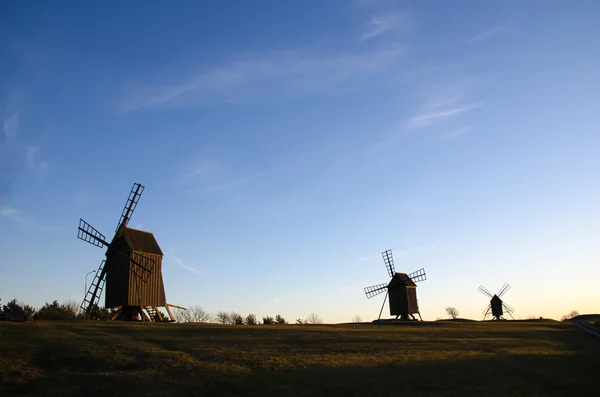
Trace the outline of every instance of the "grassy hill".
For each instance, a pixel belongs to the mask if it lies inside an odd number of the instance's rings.
[[[600,365],[600,341],[569,324],[550,321],[507,322],[425,322],[402,324],[396,326],[356,325],[294,326],[231,326],[180,324],[152,324],[105,322],[55,322],[0,323],[0,395],[63,396],[107,396],[254,395],[318,396],[465,395],[598,395],[598,369]]]

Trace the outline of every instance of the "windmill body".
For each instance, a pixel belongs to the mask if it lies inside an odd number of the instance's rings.
[[[396,273],[388,285],[389,305],[390,315],[399,317],[402,319],[408,319],[409,317],[419,313],[416,292],[416,285],[406,273]]]
[[[396,319],[405,320],[416,320],[416,314],[421,318],[418,303],[416,289],[416,282],[427,280],[424,268],[410,274],[395,272],[393,257],[390,249],[382,253],[382,254],[388,273],[391,278],[390,282],[386,284],[380,284],[371,286],[364,289],[368,299],[385,292],[386,294],[379,317],[380,318],[386,301],[389,297],[389,305],[390,315],[396,316]]]
[[[496,295],[494,295],[490,301],[490,305],[493,318],[500,319],[503,315],[503,301]]]
[[[106,266],[106,283],[105,306],[110,308],[131,306],[156,307],[163,307],[167,304],[162,276],[162,262],[163,254],[153,234],[145,231],[124,227],[113,243],[119,251],[114,250],[107,255]],[[135,262],[139,262],[149,267],[153,264],[152,272],[148,276],[146,282],[140,283]],[[130,254],[126,255],[119,254],[124,251]]]
[[[493,320],[499,320],[504,319],[503,316],[505,312],[507,313],[514,319],[512,315],[514,309],[503,301],[501,298],[511,287],[510,285],[505,283],[497,294],[493,294],[488,291],[485,287],[481,286],[479,287],[478,291],[484,295],[490,298],[489,304],[482,314],[484,315],[484,321],[491,311]]]
[[[119,221],[113,238],[109,244],[103,234],[81,219],[78,230],[78,238],[101,248],[106,247],[106,260],[102,261],[81,305],[86,318],[90,318],[97,307],[102,293],[105,288],[105,307],[117,309],[112,319],[128,320],[167,321],[173,321],[173,316],[167,303],[162,276],[162,262],[163,254],[153,234],[149,232],[126,227],[133,213],[144,189],[141,184],[134,184]],[[168,314],[168,318],[158,309],[163,306]]]

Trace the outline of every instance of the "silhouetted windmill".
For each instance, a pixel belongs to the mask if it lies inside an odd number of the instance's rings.
[[[426,274],[423,268],[416,271],[410,274],[395,272],[393,257],[391,249],[382,253],[383,259],[391,279],[389,283],[379,284],[364,288],[366,296],[369,299],[386,291],[386,295],[378,319],[379,320],[386,301],[389,295],[389,301],[390,315],[394,315],[402,320],[416,320],[415,313],[422,319],[419,310],[415,283],[426,280]]]
[[[100,265],[81,305],[87,319],[98,304],[106,282],[105,307],[118,309],[112,319],[135,320],[141,318],[150,321],[175,321],[166,300],[161,268],[163,254],[152,233],[127,227],[133,213],[144,189],[142,185],[135,183],[127,200],[116,229],[114,237],[109,243],[102,234],[81,218],[78,230],[78,238],[101,248],[107,247],[106,258]],[[160,311],[158,307],[164,307],[167,311],[170,318],[166,318]]]
[[[483,312],[484,316],[483,321],[491,311],[492,313],[493,319],[498,320],[503,319],[504,312],[508,313],[514,320],[512,314],[515,310],[507,304],[503,302],[501,298],[511,287],[509,284],[505,283],[497,294],[493,295],[485,287],[481,286],[477,290],[491,299],[489,304],[487,308]]]

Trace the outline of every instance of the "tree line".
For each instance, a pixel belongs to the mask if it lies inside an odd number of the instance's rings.
[[[71,301],[60,303],[56,300],[51,303],[47,302],[39,309],[14,299],[3,305],[0,298],[0,321],[60,320],[84,320],[84,313],[77,302]],[[230,312],[220,311],[215,314],[207,312],[200,306],[192,306],[185,310],[174,310],[174,320],[183,323],[215,323],[236,325],[281,324],[288,324],[288,322],[282,315],[278,314],[274,317],[269,315],[262,317],[262,323],[254,313],[244,317],[235,311]],[[108,320],[115,310],[99,307],[95,307],[89,315],[88,319],[99,320]],[[323,320],[316,313],[312,313],[305,319],[297,319],[295,324],[322,324]]]

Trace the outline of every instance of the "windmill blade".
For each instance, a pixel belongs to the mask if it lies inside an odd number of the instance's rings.
[[[512,315],[512,313],[516,310],[507,304],[503,302],[502,301],[502,305],[504,309],[504,311],[505,311]]]
[[[126,227],[134,211],[145,188],[145,187],[138,183],[134,183],[131,191],[125,205],[115,232],[116,234],[122,226]]]
[[[414,283],[424,281],[428,278],[426,278],[426,274],[424,268],[422,268],[418,270],[408,275],[408,276]]]
[[[391,249],[382,253],[383,258],[390,277],[393,277],[395,273],[395,270],[393,258]]]
[[[511,287],[509,284],[505,283],[497,295],[499,297],[500,297],[506,293]]]
[[[481,285],[478,289],[479,292],[491,298],[493,297],[493,293],[492,295],[486,288]]]
[[[481,313],[484,314],[484,320],[487,315],[488,315],[491,310],[491,304]]]
[[[387,284],[379,284],[371,286],[363,288],[367,297],[367,299],[369,299],[382,293],[386,291],[387,291]]]
[[[81,218],[80,219],[78,230],[78,238],[91,244],[102,248],[102,247],[110,245],[105,241],[105,236]]]

